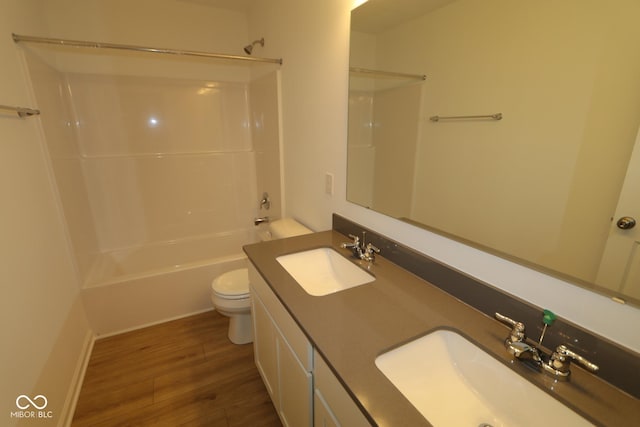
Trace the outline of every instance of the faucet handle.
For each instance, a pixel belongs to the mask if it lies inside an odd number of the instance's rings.
[[[380,249],[375,246],[371,243],[368,243],[365,248],[364,252],[363,256],[364,255],[363,259],[367,261],[372,262],[375,260],[375,253],[379,254],[380,253]]]
[[[347,243],[341,243],[340,246],[342,248],[356,249],[359,248],[360,242],[360,241],[359,237],[351,234],[347,235],[354,241]]]
[[[587,369],[592,372],[599,370],[599,367],[573,351],[564,345],[559,345],[550,357],[548,364],[552,368],[557,372],[557,375],[565,376],[570,373],[569,368],[571,359],[572,359],[578,362]]]
[[[495,317],[502,322],[512,327],[512,329],[509,335],[505,340],[505,347],[509,353],[519,359],[530,360],[539,365],[541,362],[541,358],[537,348],[526,343],[525,326],[522,322],[516,321],[508,317],[496,312]]]
[[[380,249],[373,245],[374,244],[368,243],[366,246],[366,251],[370,253],[374,253],[374,252],[379,254],[380,253]]]
[[[267,192],[264,192],[260,201],[259,202],[259,208],[260,210],[263,208],[267,210],[269,210],[271,205],[271,203],[269,195]]]
[[[508,339],[511,343],[518,342],[524,342],[526,338],[525,333],[525,326],[522,322],[516,321],[497,312],[495,314],[495,318],[500,321],[512,327],[512,330]]]

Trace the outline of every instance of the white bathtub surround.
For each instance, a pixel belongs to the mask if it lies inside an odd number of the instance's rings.
[[[240,83],[140,77],[68,75],[77,124],[77,133],[90,205],[101,252],[142,245],[251,227],[257,196],[254,153],[252,149],[247,84]]]
[[[241,258],[237,260],[203,265],[142,277],[105,286],[94,287],[83,290],[83,298],[91,326],[97,335],[110,334],[138,328],[187,315],[209,310],[211,309],[210,293],[210,285],[212,278],[226,271],[246,266],[246,259]]]
[[[89,320],[96,334],[100,335],[133,329],[166,320],[211,309],[210,296],[210,283],[213,278],[227,271],[246,266],[246,259],[241,249],[243,245],[254,241],[253,234],[244,230],[202,237],[106,252],[99,257],[82,293]]]
[[[221,233],[150,244],[103,252],[97,259],[85,283],[85,289],[112,285],[130,281],[150,276],[155,276],[215,264],[220,264],[237,261],[245,258],[242,249],[242,245],[256,241],[254,230],[239,229]]]

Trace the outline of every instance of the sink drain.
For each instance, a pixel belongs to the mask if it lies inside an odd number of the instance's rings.
[[[490,424],[486,423],[482,423],[477,427],[494,427]]]

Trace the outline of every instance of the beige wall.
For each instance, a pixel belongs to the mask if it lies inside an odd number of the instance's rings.
[[[268,57],[282,57],[284,62],[281,72],[282,84],[281,88],[284,158],[285,205],[286,214],[300,220],[312,229],[320,230],[329,228],[336,201],[345,199],[347,91],[346,58],[348,54],[348,8],[343,0],[313,1],[282,0],[270,1],[258,0],[249,11],[250,39],[264,36],[267,42],[262,52]],[[332,173],[335,179],[335,195],[325,195],[325,173]]]
[[[189,50],[243,54],[242,47],[247,44],[247,24],[243,13],[239,11],[230,11],[208,7],[207,2],[171,0],[55,0],[43,3],[51,33],[57,37],[84,40],[106,41],[118,43]]]
[[[32,397],[38,394],[44,394],[49,402],[46,409],[54,413],[49,425],[61,424],[64,420],[84,353],[91,336],[79,297],[79,285],[66,232],[42,138],[39,118],[21,119],[3,115],[0,119],[0,183],[4,206],[0,211],[0,233],[3,243],[0,250],[1,277],[3,293],[0,306],[0,324],[2,341],[0,355],[0,424],[9,426],[18,424],[17,419],[10,417],[10,412],[18,410],[15,404],[16,398],[23,393]],[[37,106],[31,95],[20,53],[10,37],[10,33],[41,33],[46,31],[39,9],[42,1],[12,1],[2,0],[0,8],[0,61],[3,65],[0,72],[1,104],[28,106]]]

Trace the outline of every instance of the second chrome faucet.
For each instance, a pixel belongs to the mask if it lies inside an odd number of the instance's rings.
[[[552,354],[547,356],[537,346],[526,343],[525,328],[523,323],[512,319],[499,313],[495,313],[495,318],[513,328],[505,341],[505,347],[509,353],[513,354],[516,359],[527,361],[544,372],[549,374],[559,380],[567,380],[570,374],[570,364],[571,360],[575,360],[591,372],[595,372],[600,368],[571,350],[566,345],[559,345]]]

